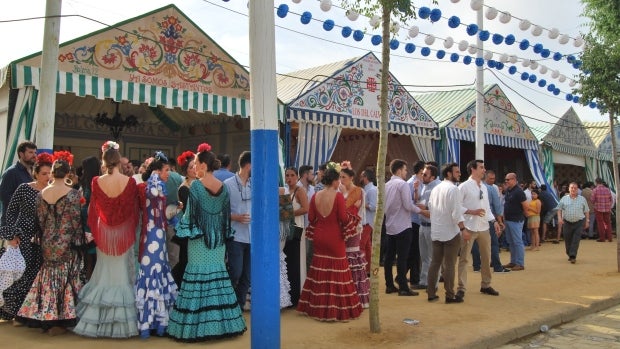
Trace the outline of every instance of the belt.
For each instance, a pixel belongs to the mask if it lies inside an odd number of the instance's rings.
[[[421,225],[425,227],[431,227],[431,223],[421,222]]]
[[[579,223],[584,219],[580,219],[580,220],[573,222],[569,222],[571,221],[564,220],[564,223],[573,224]]]

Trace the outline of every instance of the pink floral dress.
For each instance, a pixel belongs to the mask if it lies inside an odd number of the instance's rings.
[[[73,189],[52,204],[45,201],[39,192],[35,202],[40,241],[43,263],[18,314],[30,326],[46,329],[56,326],[65,327],[73,327],[76,323],[76,312],[77,294],[82,285],[79,276],[83,264],[77,249],[84,245],[85,240],[80,218],[80,195],[77,190]]]

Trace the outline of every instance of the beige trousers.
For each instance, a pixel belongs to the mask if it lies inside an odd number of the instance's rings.
[[[480,253],[481,269],[481,288],[485,288],[491,286],[491,269],[490,265],[491,245],[491,240],[489,230],[483,231],[471,231],[471,238],[467,241],[461,239],[461,247],[458,265],[458,286],[457,291],[466,291],[467,281],[467,269],[469,264],[473,242],[477,241]]]

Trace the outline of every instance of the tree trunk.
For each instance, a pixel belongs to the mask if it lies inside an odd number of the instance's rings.
[[[620,180],[619,176],[617,147],[617,143],[615,131],[615,126],[614,122],[615,116],[615,111],[609,110],[610,127],[611,131],[612,153],[612,160],[614,180],[616,192],[616,205],[615,203],[616,211],[616,229],[617,251],[617,269],[620,273],[620,241],[618,237],[617,231],[620,226],[620,214],[618,214],[618,208],[620,204],[620,195],[617,194],[620,189]]]
[[[372,333],[380,333],[381,329],[379,317],[379,263],[380,253],[381,231],[384,213],[385,171],[386,155],[387,151],[389,114],[388,105],[389,72],[390,50],[389,44],[390,38],[390,9],[386,6],[382,6],[382,61],[380,103],[381,116],[380,121],[380,137],[379,142],[376,172],[378,194],[377,207],[372,237],[372,249],[370,298],[369,317],[370,329]]]

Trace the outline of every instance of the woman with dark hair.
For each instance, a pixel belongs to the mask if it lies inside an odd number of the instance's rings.
[[[86,158],[83,163],[83,186],[85,195],[90,198],[87,214],[87,222],[96,246],[96,254],[97,262],[89,282],[80,290],[77,311],[79,321],[73,332],[90,337],[105,337],[124,338],[138,335],[134,292],[133,288],[134,270],[134,257],[135,229],[138,219],[138,200],[137,189],[134,179],[126,176],[121,171],[119,145],[112,141],[107,141],[101,146],[104,175],[98,176],[101,166],[98,159],[92,157]]]
[[[294,228],[291,232],[293,235],[290,240],[284,248],[288,256],[287,273],[291,291],[291,302],[295,306],[298,302],[302,287],[305,281],[307,273],[307,256],[306,239],[304,230],[305,224],[304,218],[308,211],[308,200],[306,191],[303,186],[297,186],[299,178],[297,169],[294,167],[290,167],[285,170],[285,193],[289,195],[293,206],[294,214]],[[301,231],[301,235],[295,237],[295,230]]]
[[[184,214],[188,199],[190,184],[196,179],[195,160],[195,154],[191,151],[186,151],[177,157],[177,163],[179,167],[181,175],[185,176],[184,181],[178,189],[178,196],[180,203],[181,210]],[[172,239],[173,242],[179,245],[179,261],[172,269],[172,274],[177,285],[180,287],[187,262],[187,239],[183,239],[175,235]]]
[[[81,266],[80,250],[84,245],[84,234],[82,227],[81,220],[75,218],[80,216],[80,193],[71,187],[73,183],[69,178],[70,170],[73,157],[69,152],[54,152],[55,161],[52,166],[53,182],[41,191],[36,197],[37,229],[37,241],[41,246],[43,263],[17,315],[26,319],[26,323],[32,327],[40,327],[50,335],[53,336],[65,333],[67,329],[76,325],[77,321],[76,305],[77,301],[77,295],[82,285],[79,277]]]
[[[24,300],[41,266],[42,260],[40,246],[32,242],[35,235],[36,225],[35,199],[41,190],[47,186],[51,176],[52,156],[47,153],[42,153],[37,156],[33,169],[34,181],[20,185],[12,196],[5,215],[6,225],[0,227],[0,239],[6,240],[9,246],[18,246],[26,264],[26,268],[22,277],[15,282],[3,292],[4,306],[0,308],[0,319],[9,320],[15,319],[13,323],[16,327],[23,324],[16,315]]]
[[[246,325],[225,264],[226,240],[232,237],[230,200],[227,187],[212,174],[221,166],[208,144],[204,143],[198,147],[196,158],[196,171],[199,178],[191,183],[190,192],[185,212],[177,228],[177,236],[188,239],[188,261],[177,301],[170,315],[169,335],[179,341],[194,342],[240,335],[246,330]]]
[[[92,190],[91,185],[93,179],[101,173],[101,163],[95,156],[85,158],[82,162],[81,173],[79,177],[80,190],[83,198],[84,198],[81,209],[81,217],[87,244],[84,258],[85,266],[85,281],[88,282],[94,269],[96,261],[96,248],[92,234],[88,224],[88,213],[91,197]]]
[[[167,194],[165,182],[168,178],[170,169],[166,155],[162,151],[157,151],[142,176],[145,183],[141,184],[142,189],[139,190],[141,204],[143,209],[142,227],[142,235],[140,243],[140,267],[136,284],[136,302],[138,310],[138,317],[140,336],[147,339],[150,335],[151,331],[155,331],[159,337],[165,334],[169,319],[169,314],[177,296],[177,286],[172,276],[168,256],[166,241],[167,220],[165,215]]]
[[[339,177],[340,165],[330,162],[322,180],[325,187],[312,197],[308,214],[309,222],[306,232],[307,238],[313,240],[314,252],[307,279],[304,284],[297,308],[298,312],[321,321],[346,321],[358,318],[363,310],[353,281],[346,254],[345,240],[356,233],[356,227],[359,222],[359,217],[347,215],[344,196],[338,190],[340,183]]]
[[[362,223],[365,217],[363,217],[365,210],[359,208],[364,206],[364,194],[362,189],[354,184],[355,173],[348,161],[344,161],[341,165],[340,179],[341,183],[340,190],[345,199],[345,205],[347,212],[351,215],[357,215],[360,220],[356,228],[356,233],[345,240],[346,253],[355,286],[363,308],[369,308],[369,294],[370,284],[368,275],[366,271],[367,262],[363,253],[360,249],[360,245],[362,229]]]

